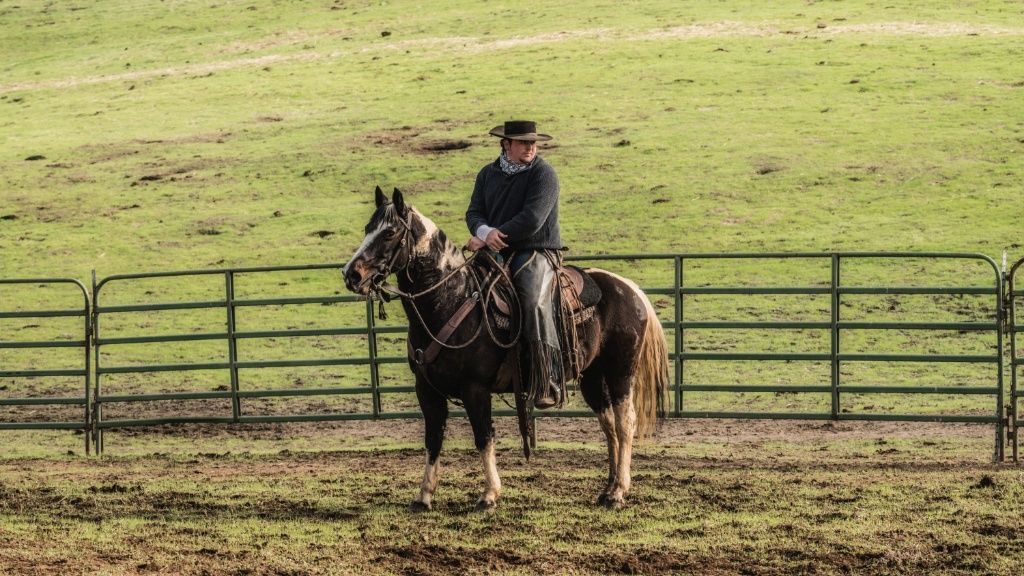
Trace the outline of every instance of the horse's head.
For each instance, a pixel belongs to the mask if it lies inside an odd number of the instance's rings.
[[[390,201],[378,185],[375,191],[376,210],[365,227],[365,236],[362,243],[342,271],[346,286],[350,290],[359,294],[366,295],[378,288],[391,273],[405,268],[413,258],[417,248],[416,243],[429,234],[434,227],[432,223],[425,225],[426,220],[405,203],[402,193],[396,187]]]

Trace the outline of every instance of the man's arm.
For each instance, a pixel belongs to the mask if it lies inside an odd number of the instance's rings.
[[[489,226],[486,222],[486,206],[484,189],[486,181],[485,173],[486,167],[478,173],[468,209],[466,213],[466,222],[472,236],[465,246],[471,250],[476,251],[485,245],[496,251],[504,249],[507,245],[505,241],[506,235],[496,228]]]
[[[474,188],[465,216],[465,220],[468,228],[471,235],[477,235],[481,226],[487,226],[486,217],[486,207],[484,193],[484,187],[485,181],[484,170],[481,170],[476,177]]]

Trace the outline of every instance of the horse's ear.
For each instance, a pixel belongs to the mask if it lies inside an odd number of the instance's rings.
[[[404,201],[403,193],[396,187],[393,192],[392,201],[398,213],[401,217],[405,217],[407,212],[407,207]]]
[[[388,203],[388,200],[385,194],[382,190],[378,184],[375,191],[375,199],[376,207],[380,207],[383,205]]]

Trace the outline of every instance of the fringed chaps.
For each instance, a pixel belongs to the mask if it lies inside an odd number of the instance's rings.
[[[521,305],[523,320],[523,329],[520,342],[521,372],[524,382],[524,391],[528,397],[527,405],[532,409],[536,397],[542,387],[553,383],[561,389],[560,401],[564,401],[565,381],[562,368],[559,327],[559,295],[557,273],[558,255],[552,251],[542,250],[527,250],[515,253],[511,260],[512,276]]]

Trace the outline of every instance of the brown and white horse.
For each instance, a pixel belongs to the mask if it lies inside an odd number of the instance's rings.
[[[482,305],[474,308],[451,336],[449,343],[430,363],[417,364],[411,351],[426,349],[459,307],[479,289],[462,251],[430,220],[407,203],[397,188],[389,201],[378,186],[376,190],[376,209],[365,228],[365,238],[342,271],[347,289],[365,296],[380,295],[383,282],[394,272],[409,321],[409,363],[415,375],[415,389],[425,422],[426,467],[419,495],[409,507],[415,511],[430,510],[439,478],[439,460],[448,414],[449,398],[463,402],[483,464],[486,486],[476,509],[493,508],[502,490],[496,464],[491,394],[511,392],[511,383],[502,367],[509,350],[495,343],[481,327],[487,318]],[[648,299],[635,283],[610,272],[593,268],[587,270],[603,293],[593,315],[577,328],[582,355],[580,389],[585,402],[596,413],[607,440],[609,463],[608,481],[596,501],[612,509],[621,507],[629,490],[633,437],[651,433],[660,415],[668,381],[667,351],[662,327]]]

